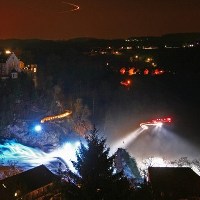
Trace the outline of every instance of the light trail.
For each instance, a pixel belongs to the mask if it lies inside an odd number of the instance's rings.
[[[146,123],[142,123],[141,122],[140,127],[144,129],[148,129],[148,126],[154,126],[161,127],[162,126],[162,122],[157,123],[153,123],[147,122]]]
[[[73,12],[79,10],[80,8],[78,5],[71,3],[63,1],[62,3],[65,4],[69,5],[73,7],[73,9],[62,11],[59,13]]]
[[[57,14],[67,13],[74,12],[80,10],[80,6],[77,5],[73,3],[61,0],[42,0],[42,3],[41,3],[38,1],[27,0],[23,0],[27,5],[29,9],[34,11],[39,12],[46,13],[53,12]]]
[[[67,112],[57,115],[53,116],[49,116],[42,119],[41,122],[42,123],[46,122],[47,121],[52,121],[52,120],[64,118],[70,115],[71,113],[72,115],[72,111],[65,111]]]

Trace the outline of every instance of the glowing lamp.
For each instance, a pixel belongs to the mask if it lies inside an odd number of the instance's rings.
[[[6,50],[5,53],[7,54],[11,54],[11,51],[10,50]]]
[[[34,130],[38,132],[42,130],[42,127],[39,125],[37,125],[33,128],[36,129]]]

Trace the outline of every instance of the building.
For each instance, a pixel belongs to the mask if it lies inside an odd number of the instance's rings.
[[[60,178],[54,174],[43,165],[34,168],[18,174],[4,179],[0,181],[0,199],[3,200],[13,200],[17,199],[30,200],[39,200],[46,199],[57,200],[61,199],[60,195],[61,196],[59,188]]]
[[[155,200],[200,200],[200,178],[191,168],[187,167],[149,167],[148,170],[148,181],[152,190],[153,195]]]
[[[7,51],[3,52],[0,52],[0,77],[3,79],[9,78],[9,77],[13,78],[17,78],[17,74],[20,73],[23,67],[23,62],[20,61],[13,52]]]

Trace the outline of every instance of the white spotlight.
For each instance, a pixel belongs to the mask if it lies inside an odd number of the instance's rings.
[[[156,126],[161,127],[162,127],[163,123],[162,122],[158,122],[156,125]]]

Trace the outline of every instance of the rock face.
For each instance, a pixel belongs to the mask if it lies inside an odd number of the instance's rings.
[[[123,171],[124,175],[128,178],[133,185],[135,185],[141,180],[141,176],[137,166],[137,164],[134,158],[131,157],[125,149],[120,148],[116,151],[115,156],[115,166],[118,172]]]
[[[12,125],[8,125],[4,130],[2,135],[7,139],[13,139],[25,145],[31,146],[33,147],[37,147],[43,150],[48,150],[48,148],[54,148],[59,145],[61,137],[65,134],[63,129],[62,128],[62,127],[57,124],[53,123],[42,124],[41,126],[42,126],[41,130],[36,131],[35,129],[35,125],[29,123],[25,121],[19,121]]]

